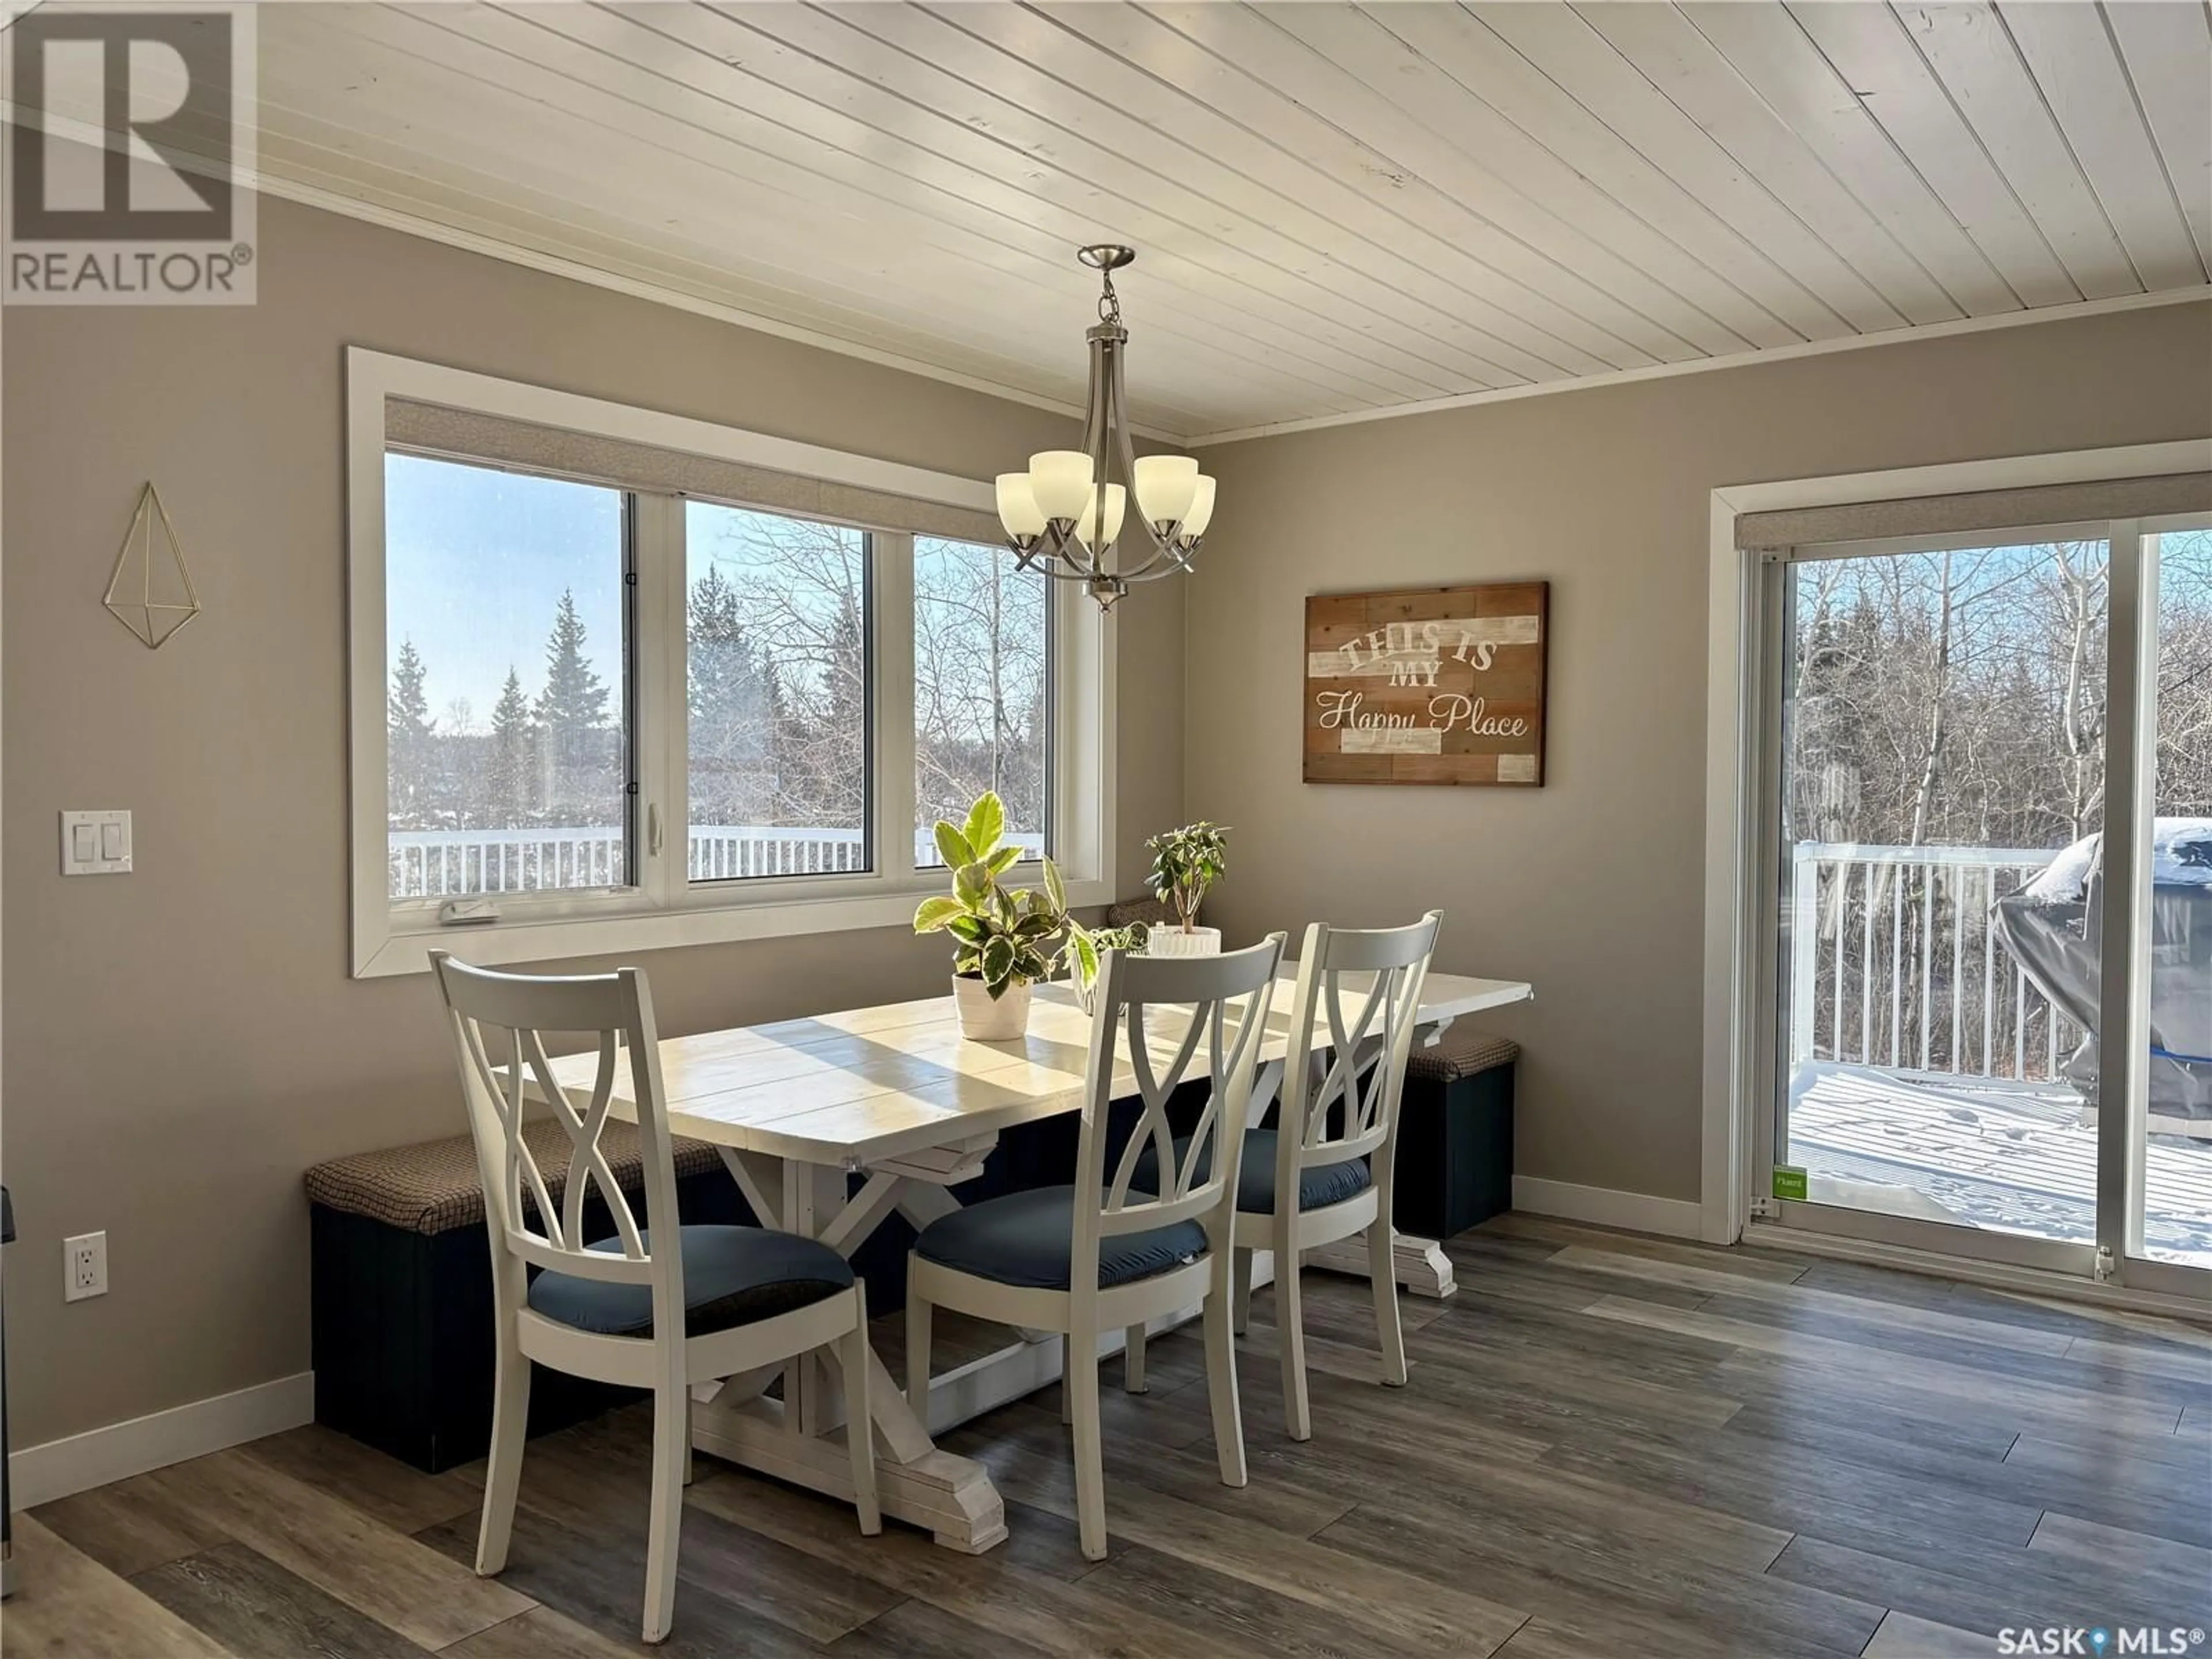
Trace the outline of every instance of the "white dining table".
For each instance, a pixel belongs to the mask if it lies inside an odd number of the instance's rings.
[[[1038,986],[1025,1037],[988,1043],[963,1038],[950,995],[661,1040],[659,1046],[671,1131],[714,1145],[761,1224],[823,1241],[848,1256],[893,1212],[921,1229],[960,1206],[947,1188],[977,1176],[1002,1130],[1083,1109],[1091,1021],[1066,985]],[[933,1377],[927,1405],[916,1411],[873,1353],[868,1388],[884,1512],[931,1532],[940,1544],[970,1553],[987,1550],[1006,1536],[1003,1505],[983,1464],[938,1449],[931,1436],[1057,1380],[1063,1361],[1060,1336],[1018,1333],[1006,1346]],[[818,1356],[695,1389],[691,1437],[696,1449],[850,1501],[842,1389],[833,1357]],[[1430,973],[1424,986],[1418,1040],[1431,1042],[1454,1018],[1528,999],[1528,983]],[[1254,1121],[1274,1097],[1286,1048],[1294,963],[1285,963],[1262,1046]],[[1450,1295],[1451,1265],[1435,1241],[1401,1237],[1395,1241],[1400,1283],[1414,1294]],[[1366,1273],[1366,1245],[1359,1237],[1307,1255],[1306,1264]],[[589,1091],[597,1056],[583,1054],[554,1062],[556,1083]],[[1170,1055],[1183,1029],[1167,1008],[1153,1010],[1147,1038]],[[634,1117],[623,1067],[611,1112]],[[1272,1271],[1263,1251],[1255,1255],[1255,1280]],[[1121,1346],[1117,1331],[1102,1342],[1102,1356]],[[781,1376],[781,1399],[766,1393]]]

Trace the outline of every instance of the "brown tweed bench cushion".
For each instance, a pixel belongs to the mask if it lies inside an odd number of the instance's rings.
[[[1516,1042],[1455,1022],[1445,1030],[1435,1044],[1425,1047],[1417,1043],[1409,1054],[1407,1073],[1409,1080],[1447,1083],[1516,1062],[1520,1049]]]
[[[485,1200],[471,1135],[464,1134],[421,1144],[337,1158],[310,1168],[304,1181],[310,1201],[341,1212],[374,1218],[406,1231],[430,1236],[481,1223],[485,1217]],[[523,1134],[556,1205],[563,1200],[572,1150],[568,1133],[550,1118],[525,1125]],[[642,1158],[635,1125],[610,1121],[603,1131],[599,1144],[613,1174],[626,1193],[634,1195],[642,1190]],[[673,1136],[672,1156],[678,1179],[720,1168],[719,1156],[711,1144]]]
[[[1171,925],[1175,920],[1175,913],[1167,903],[1156,898],[1139,897],[1122,901],[1109,906],[1106,914],[1106,925],[1111,927],[1125,927],[1139,923],[1155,928]]]

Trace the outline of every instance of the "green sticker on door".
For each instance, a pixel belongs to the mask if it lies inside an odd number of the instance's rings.
[[[1778,1200],[1805,1200],[1808,1196],[1808,1173],[1805,1168],[1800,1166],[1776,1165],[1772,1177],[1772,1196]]]

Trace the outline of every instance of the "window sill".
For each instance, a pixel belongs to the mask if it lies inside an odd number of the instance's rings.
[[[372,923],[356,931],[353,977],[373,978],[428,972],[431,951],[447,950],[475,964],[493,966],[649,951],[744,940],[908,926],[921,899],[945,890],[943,882],[932,880],[891,888],[878,880],[850,895],[756,896],[733,900],[692,896],[682,906],[658,908],[635,894],[609,899],[604,911],[511,917],[492,924],[440,926],[428,913],[386,913],[380,930]],[[1111,904],[1116,896],[1107,881],[1089,878],[1066,884],[1071,909]]]

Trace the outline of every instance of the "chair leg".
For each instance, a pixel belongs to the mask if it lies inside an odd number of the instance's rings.
[[[692,1422],[694,1401],[688,1387],[684,1393],[684,1418],[683,1483],[687,1487],[695,1482],[696,1474],[693,1449]]]
[[[870,1405],[870,1381],[872,1366],[864,1283],[856,1280],[855,1288],[856,1328],[841,1340],[841,1356],[847,1419],[846,1430],[860,1530],[864,1535],[876,1535],[883,1529],[877,1480]]]
[[[483,1577],[501,1573],[507,1563],[526,1434],[532,1363],[519,1348],[511,1316],[503,1315],[497,1352],[493,1429],[487,1466],[476,1571]]]
[[[1279,1252],[1279,1261],[1287,1261],[1287,1270],[1279,1267],[1275,1283],[1275,1308],[1286,1429],[1291,1439],[1302,1441],[1311,1438],[1310,1413],[1304,1345],[1302,1297],[1297,1253]]]
[[[1081,1332],[1067,1336],[1066,1352],[1071,1360],[1064,1368],[1062,1384],[1065,1407],[1072,1417],[1079,1540],[1083,1556],[1093,1561],[1107,1559],[1108,1545],[1104,1504],[1102,1432],[1098,1369],[1095,1358],[1097,1339]],[[1090,1364],[1075,1363],[1073,1357],[1085,1348],[1094,1358]]]
[[[684,1493],[683,1474],[688,1430],[687,1391],[682,1384],[664,1383],[656,1389],[652,1477],[642,1639],[654,1644],[667,1638],[672,1626]]]
[[[1374,1295],[1384,1382],[1387,1386],[1403,1387],[1408,1380],[1395,1269],[1394,1232],[1385,1209],[1367,1229],[1371,1287]]]
[[[1235,1366],[1235,1342],[1231,1286],[1218,1278],[1212,1292],[1206,1297],[1202,1312],[1210,1406],[1222,1483],[1231,1487],[1244,1487],[1248,1478]]]
[[[1253,1252],[1250,1249],[1236,1249],[1232,1253],[1232,1329],[1235,1335],[1243,1336],[1248,1333],[1254,1273]]]
[[[926,1431],[928,1427],[932,1335],[932,1306],[918,1291],[910,1271],[906,1307],[907,1319],[906,1338],[907,1403]]]
[[[1126,1328],[1124,1353],[1125,1391],[1134,1395],[1148,1393],[1146,1368],[1146,1333],[1145,1325],[1141,1322]]]

